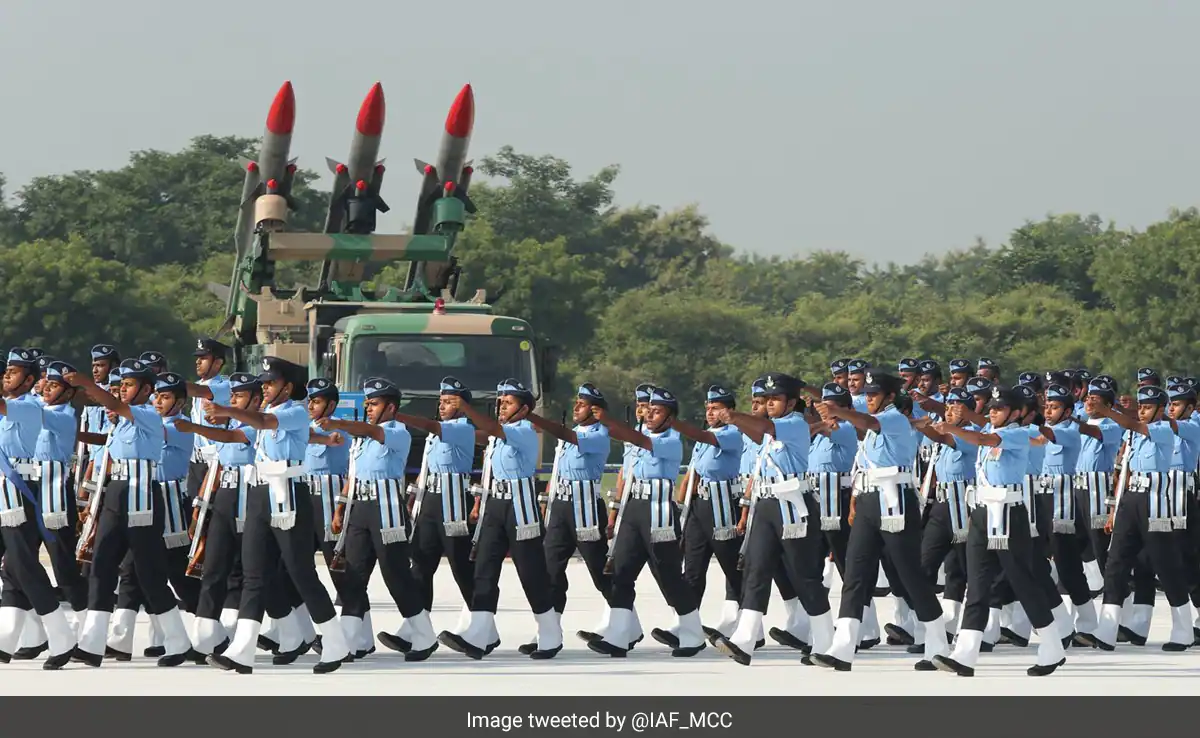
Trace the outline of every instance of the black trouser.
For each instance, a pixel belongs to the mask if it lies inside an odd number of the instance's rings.
[[[242,534],[236,531],[236,512],[238,493],[237,488],[218,488],[215,492],[206,517],[205,552],[200,581],[196,617],[218,620],[223,609],[239,607],[243,580],[241,560]],[[276,577],[265,603],[265,610],[275,621],[286,617],[291,610],[291,605],[283,590],[283,579]]]
[[[595,528],[599,538],[591,541],[579,541],[576,532],[573,507],[570,501],[555,498],[550,501],[550,521],[545,531],[544,546],[553,608],[560,614],[565,611],[569,584],[567,574],[568,565],[574,552],[578,550],[583,559],[594,586],[608,600],[610,590],[610,578],[604,574],[608,546],[605,537],[607,518],[603,515],[604,507],[602,501],[597,501],[598,513]]]
[[[649,565],[661,592],[669,605],[681,616],[695,611],[699,604],[692,589],[685,582],[682,575],[682,555],[678,541],[653,542],[651,538],[651,501],[632,497],[626,501],[620,529],[613,542],[613,571],[609,604],[614,609],[631,609],[634,603],[636,581],[643,567]],[[678,535],[678,511],[670,504],[671,525]]]
[[[901,486],[901,497],[904,516],[904,529],[898,532],[884,532],[880,528],[882,518],[878,491],[860,494],[855,500],[855,520],[850,532],[839,617],[860,620],[871,598],[877,580],[881,557],[886,554],[892,570],[887,573],[893,590],[902,585],[906,600],[922,622],[929,622],[942,617],[942,610],[931,585],[921,570],[921,505],[913,486]]]
[[[538,537],[517,541],[516,520],[512,499],[506,499],[490,494],[484,503],[486,509],[482,513],[481,528],[476,555],[473,598],[470,610],[477,612],[496,612],[500,592],[498,586],[506,555],[511,557],[529,605],[534,614],[541,614],[553,608],[543,539],[544,529]]]
[[[683,534],[683,578],[694,593],[696,602],[702,602],[706,587],[708,567],[714,554],[725,576],[726,583],[725,600],[741,601],[743,593],[743,574],[736,568],[742,542],[735,536],[725,540],[713,540],[715,518],[711,499],[702,499],[694,492]],[[733,500],[732,511],[740,511],[737,503]],[[766,583],[769,595],[770,576]],[[786,572],[782,580],[787,581]]]
[[[769,604],[772,576],[779,566],[781,561],[805,611],[811,616],[816,617],[829,612],[828,592],[823,585],[823,536],[819,535],[819,505],[811,494],[803,494],[807,515],[805,535],[798,538],[783,539],[784,523],[780,500],[775,498],[761,498],[754,503],[753,518],[748,535],[744,565],[745,574],[742,609],[765,613]]]
[[[239,619],[262,621],[272,579],[288,577],[291,581],[315,623],[324,624],[336,616],[332,600],[317,576],[313,552],[313,510],[306,481],[294,481],[292,502],[295,513],[295,524],[287,530],[271,527],[271,496],[266,484],[253,487],[248,491],[242,543],[243,590],[239,610]]]
[[[953,528],[950,507],[948,501],[934,501],[929,507],[929,512],[921,539],[920,561],[923,574],[931,586],[936,586],[939,570],[945,565],[945,584],[943,594],[943,600],[962,603],[966,590],[966,572],[962,562],[965,558],[966,541],[955,543],[953,539]]]
[[[1105,570],[1109,552],[1111,535],[1102,528],[1091,528],[1090,518],[1093,514],[1089,492],[1085,485],[1078,485],[1074,488],[1077,519],[1082,521],[1083,527],[1083,547],[1080,559],[1084,562],[1096,561],[1101,571]],[[1107,509],[1094,514],[1107,514]]]
[[[850,534],[849,513],[852,489],[847,487],[839,490],[839,509],[841,513],[841,524],[839,529],[823,531],[829,549],[833,556],[833,560],[840,577],[844,580],[845,575],[846,557]]]
[[[1035,477],[1027,476],[1026,483],[1026,491],[1033,503],[1032,509],[1027,509],[1028,520],[1031,524],[1031,543],[1033,554],[1033,571],[1036,584],[1041,588],[1048,607],[1052,609],[1061,604],[1061,597],[1050,566],[1050,549],[1045,537],[1040,532],[1040,516],[1037,498],[1049,496],[1037,493],[1037,481]]]
[[[1149,500],[1147,493],[1130,490],[1126,490],[1115,514],[1111,548],[1105,574],[1104,605],[1122,604],[1128,595],[1131,570],[1136,571],[1138,554],[1143,550],[1147,551],[1150,562],[1171,607],[1178,607],[1188,603],[1188,588],[1178,539],[1172,531],[1148,532]]]
[[[179,601],[183,602],[183,609],[187,612],[196,614],[201,585],[200,580],[187,576],[186,571],[189,560],[189,546],[178,546],[173,548],[167,548],[165,552],[165,565],[169,583]],[[145,599],[137,574],[137,569],[133,552],[129,551],[121,562],[117,594],[116,609],[138,610],[144,607]]]
[[[1075,529],[1069,532],[1053,532],[1054,494],[1036,494],[1035,499],[1037,517],[1036,522],[1040,537],[1054,560],[1059,582],[1058,589],[1069,595],[1072,603],[1078,607],[1092,600],[1083,570],[1080,516],[1076,514]]]
[[[81,574],[79,564],[76,557],[77,538],[78,508],[71,493],[67,494],[67,526],[51,531],[53,538],[44,540],[39,534],[39,545],[44,545],[55,576],[55,582],[74,611],[83,613],[87,608],[87,598],[88,586],[87,579]],[[73,485],[69,480],[67,490],[73,489]],[[36,521],[31,516],[30,520],[36,526]]]
[[[378,501],[369,499],[358,499],[352,504],[343,535],[347,536],[345,544],[347,571],[355,582],[368,582],[377,562],[384,582],[401,615],[409,619],[425,610],[411,573],[408,541],[384,543],[381,534],[381,514]],[[342,616],[361,618],[370,609],[366,587],[349,586],[343,594]],[[401,519],[408,517],[402,509]],[[401,524],[407,529],[406,518]]]
[[[427,489],[424,495],[421,508],[414,526],[411,551],[412,567],[415,584],[422,597],[424,609],[431,610],[433,601],[433,580],[443,556],[448,559],[452,574],[465,604],[472,604],[475,588],[475,566],[470,559],[473,529],[469,529],[467,535],[449,536],[445,533],[441,493]]]
[[[47,615],[58,609],[59,601],[45,569],[40,562],[38,552],[42,536],[38,523],[34,506],[27,500],[22,499],[27,521],[17,526],[0,526],[0,538],[4,543],[4,555],[3,564],[0,568],[0,605],[28,611],[32,609],[42,616]]]
[[[328,567],[332,561],[336,540],[326,540],[326,531],[322,498],[319,494],[310,493],[313,509],[314,553],[320,553]],[[330,580],[338,597],[344,605],[347,594],[348,581],[353,581],[354,587],[361,587],[365,594],[366,583],[356,581],[356,576],[348,566],[346,571],[329,571]],[[370,608],[368,599],[366,609]]]
[[[205,478],[209,469],[209,465],[205,462],[191,461],[189,465],[185,488],[186,488],[186,496],[193,499],[199,496]]]
[[[1186,529],[1175,532],[1179,540],[1184,569],[1187,578],[1191,600],[1194,606],[1200,609],[1200,502],[1197,498],[1195,488],[1186,494],[1187,516],[1187,522]]]
[[[132,553],[132,560],[145,601],[144,607],[148,615],[159,615],[170,611],[177,606],[177,601],[169,586],[168,557],[163,536],[165,514],[160,486],[156,481],[152,483],[150,502],[153,509],[153,521],[151,525],[130,527],[127,514],[129,487],[128,480],[110,481],[106,486],[99,515],[89,582],[88,610],[113,611],[121,565],[127,553]]]
[[[1007,549],[989,549],[987,509],[983,506],[977,506],[971,511],[967,545],[968,588],[961,629],[984,632],[987,624],[994,580],[1002,571],[1034,628],[1041,629],[1049,626],[1054,620],[1050,610],[1054,603],[1047,603],[1044,588],[1039,584],[1035,570],[1035,550],[1030,529],[1028,513],[1024,505],[1014,504],[1005,507],[1008,518]]]

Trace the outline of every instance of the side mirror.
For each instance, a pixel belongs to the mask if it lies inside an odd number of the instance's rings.
[[[327,378],[332,380],[336,379],[336,355],[333,351],[328,351],[323,354],[322,367],[322,374]]]
[[[542,350],[541,372],[544,394],[554,392],[556,383],[558,365],[560,354],[560,347],[553,345],[545,345]]]

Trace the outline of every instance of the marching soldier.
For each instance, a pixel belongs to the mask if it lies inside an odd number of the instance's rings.
[[[609,577],[604,573],[607,551],[602,512],[604,507],[601,491],[601,481],[611,445],[608,429],[596,420],[592,412],[593,407],[607,409],[607,399],[593,384],[585,383],[578,388],[573,410],[574,428],[567,428],[531,412],[527,417],[535,427],[559,439],[562,449],[557,461],[555,487],[547,489],[545,550],[554,610],[561,616],[565,610],[568,588],[567,567],[576,550],[581,555],[594,585],[608,603]],[[519,650],[528,654],[536,650],[536,643],[523,645]]]
[[[1051,607],[1061,603],[1048,603],[1037,581],[1029,513],[1025,505],[1025,482],[1032,434],[1018,423],[1024,406],[1017,390],[994,387],[988,409],[990,419],[989,432],[975,431],[946,423],[939,424],[935,429],[978,445],[980,460],[976,485],[976,504],[971,512],[967,546],[968,588],[962,623],[951,655],[938,655],[932,660],[936,668],[963,676],[973,676],[975,663],[982,644],[994,578],[1002,570],[1040,637],[1036,665],[1026,671],[1031,676],[1049,675],[1066,661],[1062,639],[1070,633],[1058,633]]]
[[[848,390],[833,382],[825,384],[821,391],[821,401],[816,407],[821,418],[829,422],[813,434],[809,457],[809,485],[818,498],[821,527],[840,577],[845,577],[846,554],[850,528],[848,521],[852,482],[852,472],[858,443],[857,432],[851,424],[834,420],[825,407],[824,402],[832,402],[846,409],[852,405]],[[808,644],[801,644],[801,650],[810,651]]]
[[[970,362],[965,359],[957,358],[949,361],[949,388],[953,388],[966,387],[967,383],[974,375],[971,369]]]
[[[56,420],[57,413],[34,401],[29,392],[38,379],[37,362],[26,348],[10,350],[3,380],[5,399],[0,399],[0,450],[5,456],[3,477],[0,481],[0,539],[3,543],[3,567],[0,571],[0,663],[9,663],[18,647],[26,622],[35,612],[45,631],[49,655],[42,668],[49,670],[60,669],[68,663],[76,645],[75,632],[60,609],[58,599],[38,555],[44,521],[36,518],[39,513],[66,516],[65,499],[59,498],[53,511],[47,511],[34,495],[41,491],[36,483],[44,465],[34,460],[39,432],[47,425],[59,433],[65,430]],[[74,421],[72,416],[67,438],[73,441]],[[56,485],[52,482],[48,491],[53,491]]]
[[[897,410],[894,403],[900,389],[900,381],[888,374],[867,374],[864,389],[870,413],[862,413],[827,401],[825,408],[836,418],[850,423],[867,434],[858,452],[865,483],[861,488],[856,487],[851,503],[854,522],[851,529],[839,616],[831,645],[824,651],[813,650],[813,663],[840,671],[850,671],[859,639],[860,622],[878,572],[881,552],[886,549],[894,569],[925,629],[925,658],[916,665],[917,670],[932,670],[931,658],[947,651],[943,613],[931,586],[920,569],[921,507],[913,483],[911,462],[917,452],[910,420]]]
[[[769,599],[772,577],[781,560],[809,618],[814,652],[828,647],[833,635],[833,622],[823,578],[823,536],[818,533],[821,507],[807,485],[811,428],[805,416],[796,410],[803,382],[786,374],[770,373],[763,377],[768,417],[760,418],[723,407],[717,419],[736,426],[752,438],[761,438],[763,445],[753,476],[753,497],[747,518],[743,607],[731,638],[718,634],[712,640],[719,650],[742,665],[749,665]]]
[[[211,426],[206,420],[202,404],[204,400],[221,404],[229,404],[231,391],[229,379],[221,374],[229,348],[213,338],[198,338],[194,352],[197,381],[187,384],[187,393],[193,400],[190,416],[192,425]],[[216,452],[212,441],[199,434],[194,434],[195,447],[191,456],[187,481],[186,496],[193,499],[197,496],[209,464],[214,459]]]
[[[866,381],[866,373],[869,368],[869,363],[862,359],[852,359],[847,365],[847,388],[851,393],[853,409],[859,412],[866,412],[867,402],[864,388]]]
[[[464,602],[463,615],[455,632],[465,631],[468,626],[475,585],[474,568],[470,556],[472,544],[469,516],[470,483],[477,431],[460,407],[472,402],[472,393],[456,378],[448,376],[441,380],[438,412],[440,421],[397,413],[396,420],[427,433],[424,467],[423,489],[416,490],[421,502],[418,510],[415,496],[409,503],[409,512],[414,521],[411,550],[413,579],[425,610],[432,609],[434,577],[444,555]],[[404,653],[412,649],[413,626],[405,621],[396,633],[379,632],[378,639],[385,647]],[[485,655],[499,645],[499,633],[494,631],[489,634]]]
[[[210,654],[208,664],[245,675],[251,673],[271,577],[282,575],[278,567],[281,560],[322,636],[321,660],[312,668],[315,674],[334,672],[352,652],[338,620],[332,601],[316,574],[313,552],[314,531],[313,510],[303,462],[310,436],[310,421],[306,408],[297,401],[306,397],[304,368],[274,356],[263,359],[263,412],[206,403],[207,414],[215,418],[232,418],[257,429],[254,474],[256,483],[247,492],[245,522],[242,543],[243,588],[237,626],[231,645],[223,654]]]
[[[405,471],[411,445],[411,433],[394,418],[402,396],[400,390],[387,379],[373,378],[364,382],[364,412],[367,422],[334,419],[328,416],[316,421],[323,431],[341,431],[357,437],[351,448],[353,471],[351,486],[344,488],[334,515],[333,529],[345,537],[344,552],[347,567],[354,581],[365,585],[347,587],[344,594],[341,621],[351,643],[362,641],[363,619],[369,608],[366,586],[377,563],[386,586],[400,613],[411,626],[411,637],[405,661],[414,662],[426,660],[439,647],[432,624],[411,576],[409,554],[409,524],[406,503]]]
[[[526,417],[534,405],[534,396],[519,380],[507,379],[497,387],[499,418],[494,419],[476,410],[459,398],[454,399],[480,433],[496,439],[491,457],[491,486],[475,504],[471,517],[477,521],[477,557],[470,626],[461,634],[444,631],[438,637],[442,644],[473,659],[481,659],[495,632],[494,618],[499,598],[499,580],[505,556],[511,556],[537,624],[537,649],[528,655],[536,660],[553,658],[562,648],[561,622],[552,605],[543,542],[543,529],[534,481],[539,445],[536,431]]]
[[[630,643],[635,641],[633,606],[636,580],[645,564],[651,567],[663,595],[679,618],[677,634],[655,629],[658,637],[678,640],[671,654],[677,657],[692,657],[706,647],[694,591],[684,582],[673,493],[682,458],[682,445],[679,432],[672,426],[678,414],[678,400],[666,389],[656,387],[650,390],[649,403],[642,416],[644,432],[639,432],[615,421],[600,408],[593,408],[593,413],[615,439],[635,445],[632,463],[624,472],[633,476],[619,492],[619,498],[610,503],[609,530],[615,530],[619,505],[626,505],[620,530],[613,533],[611,557],[613,564],[610,625],[602,640],[588,642],[589,649],[606,656],[625,657]]]
[[[1084,409],[1090,423],[1100,431],[1101,440],[1087,436],[1081,437],[1081,446],[1076,468],[1076,495],[1077,515],[1081,515],[1088,525],[1088,540],[1093,557],[1084,555],[1085,572],[1090,580],[1103,571],[1109,548],[1109,536],[1104,529],[1108,515],[1107,511],[1108,499],[1113,490],[1117,454],[1121,444],[1124,431],[1109,411],[1116,402],[1115,386],[1110,382],[1098,379],[1087,385]]]
[[[94,667],[102,665],[106,636],[112,613],[120,565],[127,551],[133,554],[139,582],[146,599],[146,610],[164,636],[164,655],[158,660],[159,666],[176,666],[192,655],[191,644],[169,585],[163,532],[165,513],[161,487],[155,479],[155,469],[161,459],[164,443],[163,419],[147,401],[154,388],[155,376],[140,360],[127,360],[120,365],[121,380],[120,399],[74,372],[63,377],[72,385],[83,390],[89,398],[114,412],[119,417],[112,432],[109,455],[112,462],[108,485],[95,493],[102,494],[89,584],[89,604],[74,658]]]
[[[837,384],[845,389],[848,384],[848,365],[852,360],[848,358],[834,360],[830,365],[831,382]]]
[[[1172,493],[1175,497],[1177,513],[1181,502],[1183,506],[1183,526],[1175,524],[1176,536],[1179,540],[1193,606],[1200,602],[1200,560],[1194,537],[1197,532],[1196,471],[1200,463],[1200,420],[1195,413],[1196,403],[1196,391],[1184,383],[1183,378],[1171,377],[1178,380],[1168,388],[1169,417],[1176,422],[1176,441],[1171,463]]]
[[[1122,604],[1129,590],[1129,575],[1142,549],[1146,550],[1170,605],[1172,626],[1168,642],[1163,645],[1163,651],[1182,651],[1191,647],[1193,640],[1187,577],[1182,570],[1182,558],[1178,540],[1172,533],[1176,502],[1172,495],[1169,470],[1179,423],[1165,416],[1168,394],[1158,386],[1141,385],[1137,390],[1138,414],[1136,418],[1114,411],[1110,406],[1098,405],[1092,408],[1099,417],[1110,419],[1130,434],[1126,455],[1128,470],[1125,486],[1119,490],[1112,518],[1110,558],[1105,568],[1104,603],[1096,630],[1081,637],[1089,644],[1110,651],[1115,648]]]

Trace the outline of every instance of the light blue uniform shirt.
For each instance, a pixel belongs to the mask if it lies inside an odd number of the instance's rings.
[[[411,433],[405,425],[394,419],[380,424],[385,436],[383,443],[367,437],[359,439],[352,453],[354,457],[356,479],[365,481],[395,479],[403,479],[405,475],[406,465],[412,443]]]
[[[428,472],[435,474],[469,474],[472,469],[476,435],[476,428],[465,417],[440,422],[441,437],[432,437],[428,459]]]
[[[867,433],[863,443],[863,452],[869,463],[863,466],[870,468],[903,467],[911,469],[916,453],[916,446],[912,428],[909,418],[896,409],[894,405],[890,405],[885,409],[874,416],[880,425],[879,431]]]
[[[162,457],[163,448],[165,444],[163,425],[163,419],[153,407],[147,404],[130,407],[133,417],[133,421],[118,415],[118,421],[111,437],[109,448],[110,458],[117,460],[144,460],[158,462]]]
[[[709,429],[719,444],[715,446],[705,443],[698,443],[693,450],[693,469],[699,480],[707,482],[720,482],[731,481],[738,476],[742,457],[743,435],[735,426],[727,425]]]
[[[86,421],[86,428],[87,432],[100,434],[105,434],[112,428],[112,424],[108,421],[107,413],[102,406],[86,406],[83,408]],[[97,459],[102,450],[103,446],[98,444],[88,444],[89,453]]]
[[[231,385],[227,376],[220,375],[197,383],[208,388],[212,393],[213,397],[212,402],[218,405],[229,406],[232,392]],[[204,426],[213,427],[211,423],[207,422],[203,408],[203,401],[197,398],[192,400],[192,406],[190,418],[193,423]],[[214,444],[214,442],[198,434],[194,434],[194,445],[197,449]]]
[[[175,422],[184,416],[177,415],[163,418],[162,422],[166,432],[166,438],[156,472],[156,480],[160,482],[180,480],[185,479],[188,475],[192,451],[195,447],[193,433],[186,433],[176,428]]]
[[[1071,475],[1075,473],[1078,458],[1080,453],[1082,436],[1078,422],[1072,419],[1056,425],[1050,426],[1054,433],[1056,440],[1045,443],[1042,473],[1049,476]]]
[[[216,442],[220,464],[224,467],[231,468],[254,464],[255,455],[254,446],[258,431],[254,428],[232,419],[228,425],[229,430],[240,430],[246,437],[248,443],[234,443]]]
[[[761,443],[756,443],[743,433],[742,452],[739,463],[739,475],[748,476],[753,473],[757,458],[761,450]]]
[[[69,462],[75,448],[77,420],[73,407],[68,403],[58,405],[43,405],[41,430],[38,435],[33,459],[41,461],[58,461],[64,463]]]
[[[310,421],[306,407],[298,402],[290,400],[270,409],[270,414],[277,416],[278,428],[270,430],[263,430],[258,434],[259,454],[264,459],[274,461],[303,461],[307,451]]]
[[[306,449],[305,462],[308,473],[315,476],[330,475],[345,476],[348,472],[351,442],[347,441],[340,446],[328,446],[312,443],[308,444]],[[325,436],[333,435],[322,430],[314,422],[309,425],[311,430],[318,435]]]
[[[1001,441],[1000,445],[995,447],[980,447],[979,452],[982,457],[982,465],[987,484],[995,486],[1022,485],[1028,470],[1028,461],[1031,438],[1028,427],[1009,425],[1004,427],[990,430],[991,434],[999,436]]]
[[[1171,470],[1193,472],[1197,470],[1197,465],[1200,460],[1200,418],[1194,414],[1188,418],[1177,423],[1178,429],[1174,445],[1174,450],[1172,455]]]
[[[521,420],[514,423],[503,424],[505,438],[496,438],[491,460],[493,480],[518,480],[533,477],[536,471],[538,448],[538,437],[535,429],[528,420]]]
[[[1081,447],[1077,462],[1077,472],[1105,472],[1110,473],[1114,471],[1115,461],[1121,442],[1124,431],[1117,423],[1109,418],[1101,418],[1098,423],[1089,423],[1099,428],[1102,435],[1102,442],[1086,436],[1081,436]]]
[[[858,442],[856,429],[849,422],[839,421],[838,427],[827,436],[819,433],[812,437],[809,455],[809,471],[815,473],[847,473],[852,470]]]
[[[8,458],[32,459],[37,443],[37,439],[42,427],[42,407],[30,392],[15,398],[6,400],[6,413],[0,420],[0,449]]]
[[[558,464],[558,478],[562,481],[599,481],[602,477],[611,446],[609,430],[599,422],[586,425],[578,425],[573,429],[577,438],[578,444],[565,443]]]
[[[632,469],[635,481],[645,481],[659,479],[675,480],[678,476],[683,454],[682,441],[677,431],[672,428],[659,434],[643,432],[651,440],[652,450],[648,451],[640,447],[634,447]]]
[[[1031,443],[1028,455],[1028,462],[1027,475],[1040,475],[1042,472],[1046,450],[1046,445],[1035,445]],[[1031,439],[1041,436],[1040,430],[1037,426],[1030,425],[1024,426],[1029,433]]]
[[[954,447],[944,446],[939,450],[935,466],[936,481],[943,482],[971,481],[976,478],[976,461],[979,447],[957,436],[954,439]],[[963,427],[968,430],[979,430],[977,425],[969,423]]]
[[[1148,425],[1149,436],[1133,432],[1129,468],[1131,472],[1143,473],[1164,472],[1169,471],[1174,450],[1175,434],[1167,420],[1161,420]]]
[[[867,398],[866,394],[853,395],[851,396],[852,402],[852,408],[857,411],[863,413],[868,413]]]
[[[769,458],[773,464],[764,459],[761,470],[764,479],[777,479],[780,473],[789,476],[807,474],[809,466],[809,454],[811,443],[811,429],[805,416],[797,412],[793,412],[781,418],[771,419],[774,425],[775,435],[770,447]]]

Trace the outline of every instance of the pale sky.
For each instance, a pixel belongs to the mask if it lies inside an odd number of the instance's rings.
[[[521,152],[562,156],[582,175],[614,162],[623,168],[615,187],[621,204],[700,205],[720,239],[740,249],[784,256],[837,248],[871,260],[907,262],[969,244],[978,235],[997,245],[1016,226],[1051,212],[1095,212],[1122,225],[1141,227],[1200,200],[1200,99],[1195,81],[1200,64],[1200,3],[1150,0],[864,0],[841,2],[800,0],[547,2],[539,0],[434,3],[210,0],[195,3],[149,0],[5,0],[0,5],[0,168],[14,190],[35,175],[122,166],[132,149],[177,150],[198,134],[259,136],[273,95],[285,78],[295,84],[298,114],[292,152],[304,167],[325,171],[324,157],[346,158],[358,105],[376,79],[383,83],[389,109],[381,152],[390,166],[383,194],[394,209],[380,221],[380,232],[399,230],[410,221],[419,182],[411,158],[433,159],[447,108],[463,82],[474,84],[478,109],[471,153],[477,159],[509,143]]]

